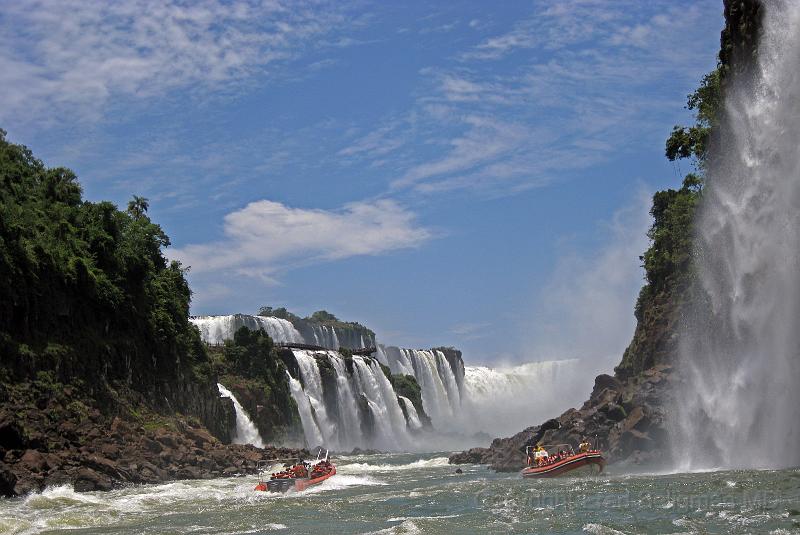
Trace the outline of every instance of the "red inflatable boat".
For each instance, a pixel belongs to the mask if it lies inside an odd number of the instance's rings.
[[[530,446],[526,448],[527,458],[527,466],[520,472],[523,478],[538,478],[555,477],[563,475],[600,474],[604,469],[606,462],[599,450],[584,448],[579,453],[575,453],[571,445],[564,444],[559,445],[534,447]]]
[[[292,490],[301,491],[312,486],[319,484],[336,474],[336,469],[329,459],[329,454],[327,450],[320,448],[317,458],[314,462],[300,461],[280,472],[271,474],[270,480],[265,480],[265,470],[260,471],[259,481],[254,490],[258,491],[285,492]]]

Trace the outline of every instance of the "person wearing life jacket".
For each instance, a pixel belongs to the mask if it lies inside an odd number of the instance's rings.
[[[583,442],[579,445],[579,451],[582,453],[586,453],[590,450],[591,446],[588,441],[588,440],[584,438]]]
[[[548,463],[549,455],[543,446],[539,445],[536,450],[534,456],[535,462],[536,460],[537,465],[541,466]]]

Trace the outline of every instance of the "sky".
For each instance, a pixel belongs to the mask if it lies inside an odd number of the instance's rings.
[[[283,306],[303,316],[321,308],[373,328],[382,342],[409,347],[456,346],[468,362],[493,363],[582,357],[603,370],[617,363],[634,330],[633,306],[643,279],[639,257],[647,246],[649,198],[658,188],[677,187],[690,166],[666,161],[663,144],[673,125],[692,122],[685,98],[715,64],[723,20],[720,0],[582,0],[490,2],[250,1],[231,0],[98,2],[82,0],[0,0],[0,124],[11,141],[29,146],[47,165],[71,167],[78,175],[88,200],[110,200],[123,207],[134,194],[150,199],[150,215],[172,237],[167,256],[189,266],[193,314],[255,313],[261,305]]]

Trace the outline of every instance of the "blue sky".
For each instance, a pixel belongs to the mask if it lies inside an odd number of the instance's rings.
[[[197,3],[140,1],[119,3],[47,0],[20,2],[0,0],[0,124],[11,140],[27,145],[49,165],[66,165],[76,171],[90,200],[109,199],[123,206],[134,193],[151,199],[151,215],[173,239],[168,255],[190,265],[194,314],[255,312],[261,304],[283,305],[303,315],[322,308],[373,327],[384,342],[413,347],[457,345],[473,363],[581,357],[607,368],[618,360],[633,331],[633,303],[643,280],[638,257],[646,246],[648,198],[657,188],[677,185],[688,168],[665,161],[662,144],[674,124],[691,121],[684,98],[714,65],[723,20],[720,0],[586,0],[428,3],[205,0]]]

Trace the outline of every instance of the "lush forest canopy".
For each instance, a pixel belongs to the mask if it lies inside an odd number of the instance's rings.
[[[82,191],[74,173],[67,168],[48,168],[25,147],[6,141],[6,133],[0,129],[0,350],[3,354],[2,371],[7,375],[25,377],[42,370],[54,370],[65,382],[79,375],[118,381],[146,390],[156,385],[168,392],[173,378],[197,376],[208,379],[207,357],[197,331],[187,322],[191,293],[179,262],[168,262],[161,251],[171,243],[164,231],[147,216],[148,200],[135,196],[124,211],[109,202],[89,202],[82,199]]]
[[[621,363],[615,370],[623,378],[635,375],[659,362],[668,360],[673,351],[675,326],[683,306],[691,296],[693,277],[694,232],[695,212],[702,196],[707,156],[712,132],[718,123],[723,97],[724,66],[720,63],[716,69],[704,76],[697,90],[688,96],[687,108],[695,112],[695,123],[690,126],[675,126],[666,142],[665,155],[670,161],[685,159],[691,161],[694,171],[686,175],[680,189],[669,189],[654,193],[651,213],[654,222],[648,231],[650,246],[641,257],[645,273],[646,283],[641,290],[635,309],[637,328],[632,342],[625,352]]]

